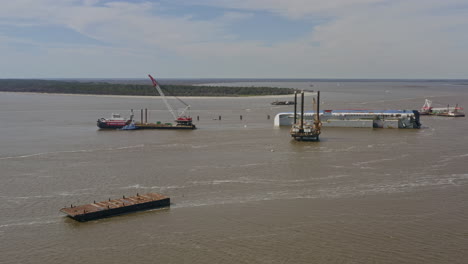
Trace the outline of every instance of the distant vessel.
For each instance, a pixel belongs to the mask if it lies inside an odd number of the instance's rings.
[[[466,115],[462,112],[463,108],[457,105],[454,107],[450,107],[449,105],[446,107],[442,107],[436,108],[432,107],[432,101],[426,99],[424,104],[420,111],[418,112],[422,115],[434,115],[438,116],[457,117],[463,117]]]
[[[131,123],[133,118],[133,113],[130,118],[131,119],[126,119],[121,116],[120,114],[116,113],[112,113],[112,114],[111,118],[107,119],[105,118],[101,118],[97,120],[97,126],[102,129],[118,129],[130,124]]]
[[[293,101],[279,101],[277,100],[271,103],[273,105],[293,105],[296,103]]]

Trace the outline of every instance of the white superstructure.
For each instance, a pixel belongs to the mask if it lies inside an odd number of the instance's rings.
[[[418,111],[414,110],[326,110],[319,113],[321,122],[323,127],[358,127],[381,128],[420,128],[419,115]],[[294,112],[283,112],[276,115],[274,119],[274,126],[291,126],[294,121]],[[304,115],[305,120],[312,120],[315,112],[311,111],[306,111]],[[299,112],[297,118],[301,117]]]

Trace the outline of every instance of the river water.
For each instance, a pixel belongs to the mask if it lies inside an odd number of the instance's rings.
[[[468,123],[466,118],[422,117],[422,129],[323,128],[320,142],[295,142],[289,135],[289,128],[273,128],[273,120],[275,113],[292,110],[292,106],[272,106],[271,101],[292,100],[292,96],[235,98],[183,98],[193,107],[191,112],[198,129],[191,131],[144,130],[140,131],[98,130],[95,120],[118,112],[129,117],[129,109],[150,108],[149,121],[168,121],[172,119],[160,98],[36,94],[0,93],[0,263],[328,263],[466,263],[468,256]],[[468,106],[468,82],[383,81],[284,82],[246,82],[223,85],[267,85],[321,90],[323,109],[419,109],[427,98],[440,105],[453,104]],[[63,207],[134,195],[138,193],[155,192],[170,196],[173,204],[170,209],[147,211],[82,223],[75,222],[58,211]]]

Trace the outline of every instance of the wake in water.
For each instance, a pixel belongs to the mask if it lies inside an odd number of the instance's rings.
[[[138,184],[135,184],[133,185],[122,187],[119,189],[140,189],[153,190],[157,190],[162,191],[170,189],[178,189],[187,188],[191,186],[181,185],[163,186],[146,186]]]
[[[389,161],[393,161],[408,157],[410,155],[406,154],[404,154],[394,158],[385,158],[374,160],[370,160],[366,161],[358,162],[353,163],[354,166],[359,166],[378,163]]]
[[[39,218],[23,219],[19,219],[13,222],[6,222],[0,223],[0,229],[2,229],[14,227],[35,226],[45,225],[50,224],[56,224],[60,222],[62,218],[54,217],[48,217],[46,218]]]
[[[203,191],[198,192],[186,195],[190,200],[180,197],[174,197],[176,202],[173,208],[178,208],[208,206],[228,204],[238,204],[254,202],[278,200],[309,199],[338,199],[352,197],[382,194],[387,194],[411,192],[427,189],[438,189],[464,185],[468,184],[468,174],[427,175],[425,173],[406,178],[398,178],[394,175],[386,174],[386,177],[373,182],[359,183],[351,179],[346,180],[341,184],[337,185],[335,180],[336,178],[351,177],[350,175],[332,175],[324,177],[301,180],[241,179],[231,180],[198,181],[190,182],[191,186],[184,186],[194,188],[209,185],[224,185],[223,192],[210,192],[209,195],[203,195]],[[234,189],[228,186],[232,184],[247,184],[252,186],[252,191],[239,193]],[[259,183],[263,186],[259,188]]]
[[[27,158],[39,156],[43,156],[60,154],[67,153],[78,153],[82,152],[91,153],[93,152],[104,151],[121,150],[135,148],[143,148],[145,144],[141,144],[137,145],[127,146],[112,148],[103,148],[97,149],[77,150],[56,151],[54,152],[44,152],[32,154],[4,157],[0,157],[0,160],[15,159]]]

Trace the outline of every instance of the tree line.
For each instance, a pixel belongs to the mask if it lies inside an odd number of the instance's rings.
[[[132,84],[125,84],[102,82],[87,82],[69,81],[47,80],[17,79],[0,79],[0,91],[15,92],[55,93],[74,94],[118,95],[151,96],[160,96],[152,85]],[[165,84],[160,86],[167,95],[178,96],[244,96],[267,95],[285,95],[294,93],[295,89],[289,88],[265,87],[239,87],[217,86],[204,86],[185,84]]]

